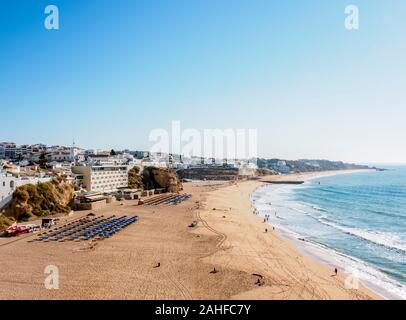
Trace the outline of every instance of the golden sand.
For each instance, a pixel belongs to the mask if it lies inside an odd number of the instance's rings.
[[[377,295],[362,286],[357,290],[346,289],[344,285],[344,275],[332,276],[332,270],[312,258],[303,255],[288,241],[282,238],[274,231],[264,232],[265,226],[261,218],[253,214],[249,195],[264,182],[258,181],[216,184],[208,183],[185,183],[185,191],[193,194],[193,198],[176,206],[137,206],[135,201],[125,201],[124,205],[113,203],[93,213],[108,215],[138,214],[141,219],[108,239],[99,242],[93,247],[85,242],[28,242],[36,236],[23,236],[16,238],[0,238],[0,299],[380,299]],[[44,282],[46,276],[44,270],[47,265],[56,265],[59,270],[59,290],[45,289]],[[80,212],[66,219],[75,219],[90,212]],[[263,276],[263,286],[256,286],[258,275]],[[289,179],[301,179],[310,177],[290,175]],[[187,227],[195,220],[199,221],[195,228]],[[154,268],[156,262],[160,262],[160,267]],[[212,273],[214,267],[218,272]]]

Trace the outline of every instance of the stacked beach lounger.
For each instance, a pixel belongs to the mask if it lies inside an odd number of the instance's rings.
[[[128,216],[116,217],[115,215],[105,218],[102,216],[91,218],[86,217],[66,224],[60,227],[55,228],[47,232],[40,234],[36,240],[39,241],[77,241],[94,239],[96,240],[100,240],[108,238],[134,222],[138,221],[139,217],[137,216]]]
[[[182,194],[178,195],[164,195],[160,196],[144,201],[145,206],[146,205],[176,205],[184,201],[189,199],[193,195],[189,194]]]

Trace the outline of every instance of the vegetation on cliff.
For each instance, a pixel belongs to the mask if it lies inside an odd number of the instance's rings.
[[[71,210],[70,205],[73,198],[74,187],[70,183],[63,181],[60,182],[56,181],[52,182],[38,183],[37,185],[29,184],[18,187],[13,195],[13,199],[6,209],[5,213],[7,217],[11,217],[18,221],[24,221],[35,216],[42,216],[53,215],[63,213],[69,213]]]
[[[14,223],[15,219],[14,219],[11,217],[7,217],[4,215],[0,213],[0,231],[4,230],[5,229]]]

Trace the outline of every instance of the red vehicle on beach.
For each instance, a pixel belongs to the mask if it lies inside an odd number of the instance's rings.
[[[6,236],[10,237],[17,236],[22,235],[20,234],[28,233],[36,231],[40,229],[40,227],[36,225],[14,225],[16,226],[12,226],[6,229]]]

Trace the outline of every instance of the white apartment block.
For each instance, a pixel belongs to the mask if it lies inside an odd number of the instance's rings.
[[[0,142],[0,159],[15,159],[19,157],[20,156],[24,156],[31,153],[37,153],[41,152],[45,150],[46,146],[42,144],[28,145],[20,145],[20,146],[15,143],[11,142]]]
[[[12,142],[4,142],[0,143],[0,158],[15,158],[22,153],[21,148],[14,143]]]
[[[89,164],[94,165],[125,165],[134,164],[134,160],[135,160],[133,156],[129,154],[121,154],[112,156],[108,153],[100,153],[98,154],[91,154],[87,156],[87,160]]]
[[[66,150],[68,151],[55,151],[50,153],[46,155],[48,161],[51,162],[55,161],[60,162],[72,162],[74,161],[74,157],[70,150]]]
[[[108,192],[112,192],[116,191],[121,188],[128,188],[128,171],[129,167],[126,165],[96,165],[94,166],[72,166],[72,172],[76,174],[76,178],[80,185],[88,191]]]

